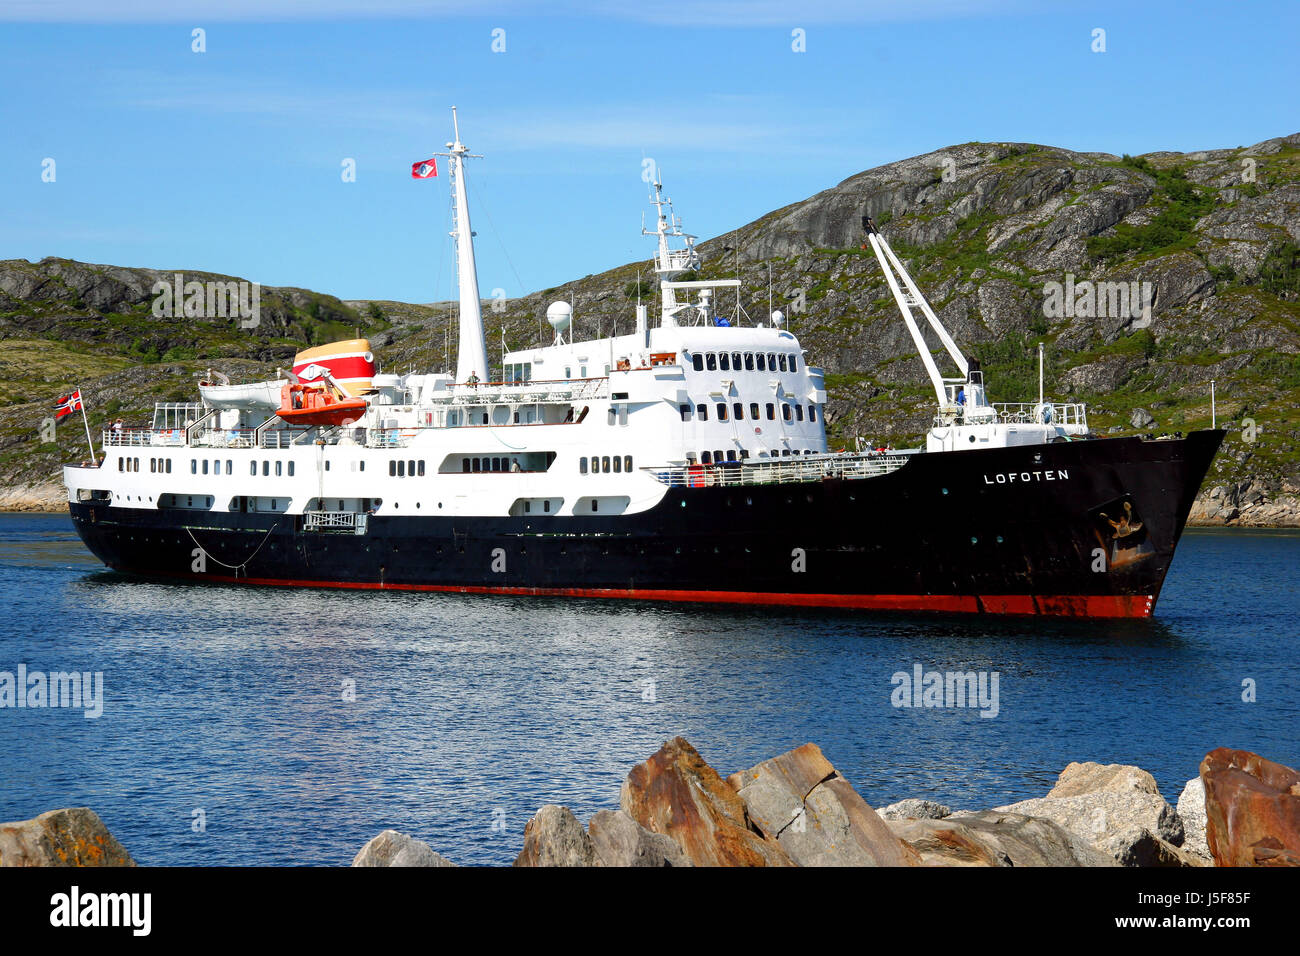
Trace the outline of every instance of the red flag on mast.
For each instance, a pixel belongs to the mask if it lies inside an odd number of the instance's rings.
[[[429,159],[412,164],[411,172],[412,178],[423,179],[437,176],[436,158]]]

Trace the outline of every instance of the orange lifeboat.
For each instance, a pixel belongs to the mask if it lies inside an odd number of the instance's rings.
[[[276,414],[288,424],[318,426],[333,426],[348,425],[363,418],[368,402],[363,398],[347,396],[340,392],[336,394],[326,383],[289,383],[281,387],[281,402]]]

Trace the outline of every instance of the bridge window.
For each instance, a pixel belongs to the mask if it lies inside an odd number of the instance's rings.
[[[741,353],[737,352],[732,353],[732,362],[733,370],[739,371],[742,370],[742,365],[743,361]]]
[[[753,401],[750,405],[750,418],[754,420],[760,420],[760,413],[759,404]]]
[[[791,407],[787,404],[782,403],[782,414],[783,418],[786,422],[790,422],[792,419]]]
[[[755,358],[754,353],[745,353],[745,370],[754,370],[755,364]]]
[[[810,404],[808,407],[808,420],[812,422],[817,422],[817,413],[815,404]]]
[[[784,372],[787,370],[787,366],[786,355],[782,353],[778,355],[778,363],[780,372]]]
[[[789,370],[793,372],[798,370],[798,354],[791,354],[789,358]]]
[[[775,408],[773,403],[766,403],[766,418],[770,421],[775,419]]]
[[[726,371],[730,370],[729,356],[726,352],[719,354],[719,370]]]
[[[695,353],[692,358],[693,369],[698,372],[704,370],[704,356],[700,353]]]
[[[794,408],[796,416],[797,421],[802,422],[804,419],[803,405],[795,405]]]
[[[768,353],[767,357],[768,369],[771,372],[777,372],[777,361],[775,353]]]
[[[728,414],[726,402],[720,402],[716,405],[718,421],[723,422],[728,421]]]
[[[735,420],[744,420],[744,408],[742,403],[735,402],[732,409]]]
[[[766,371],[766,364],[765,355],[761,353],[756,355],[757,371]]]
[[[712,371],[717,370],[717,358],[715,353],[706,353],[706,362],[707,370]]]
[[[691,406],[688,404],[681,404],[679,407],[682,422],[689,422],[691,419]]]
[[[700,422],[708,421],[708,410],[707,405],[699,405],[697,408],[697,416]]]

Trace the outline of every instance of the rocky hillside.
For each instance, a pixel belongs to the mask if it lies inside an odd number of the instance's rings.
[[[1219,422],[1232,432],[1204,490],[1199,520],[1251,524],[1300,524],[1300,133],[1245,148],[1121,157],[1028,144],[968,143],[870,170],[702,245],[702,276],[740,276],[744,284],[738,306],[750,321],[764,321],[768,311],[769,268],[774,298],[813,359],[826,368],[831,402],[827,418],[836,447],[861,438],[915,445],[925,429],[933,396],[873,255],[862,247],[861,215],[871,214],[964,349],[981,360],[996,401],[1032,400],[1036,394],[1036,343],[1046,343],[1050,394],[1088,403],[1094,432],[1182,431],[1210,424],[1210,379],[1216,381]],[[388,302],[348,302],[300,289],[262,289],[260,326],[246,330],[230,319],[159,319],[151,313],[153,283],[174,273],[50,260],[0,262],[0,484],[31,500],[35,486],[57,479],[57,462],[80,454],[81,432],[65,422],[54,445],[39,444],[39,424],[56,394],[78,382],[91,403],[92,427],[110,415],[144,420],[153,400],[190,395],[195,377],[210,366],[238,378],[284,366],[298,347],[362,332],[370,337],[388,370],[442,366],[455,343],[449,307]],[[579,337],[630,329],[635,296],[655,297],[650,266],[640,261],[485,309],[491,355],[502,340],[514,348],[543,338],[545,305],[560,297],[572,303]],[[1149,283],[1146,313],[1135,303],[1119,315],[1114,297],[1088,295],[1098,283]],[[186,271],[185,280],[228,279]],[[723,311],[738,307],[724,293]]]

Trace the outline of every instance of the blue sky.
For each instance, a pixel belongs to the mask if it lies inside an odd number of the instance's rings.
[[[115,0],[0,0],[0,258],[69,257],[92,262],[230,273],[267,284],[303,286],[348,297],[431,301],[452,296],[447,180],[412,181],[409,164],[437,152],[450,137],[450,105],[459,106],[463,141],[486,156],[469,167],[482,293],[501,287],[511,297],[651,255],[638,230],[646,199],[642,160],[656,160],[688,230],[707,239],[873,166],[967,140],[1023,141],[1118,153],[1232,147],[1298,131],[1300,6],[1293,2],[984,2],[977,0],[833,3],[646,3],[381,0],[365,5],[336,0]],[[206,53],[191,51],[193,28],[206,30]],[[342,182],[343,160],[356,160],[356,182]],[[55,183],[40,179],[45,158],[55,159]],[[1105,29],[1106,52],[1092,52],[1095,28]],[[504,29],[505,52],[492,52],[493,30]],[[795,29],[804,30],[806,53],[792,50]]]

